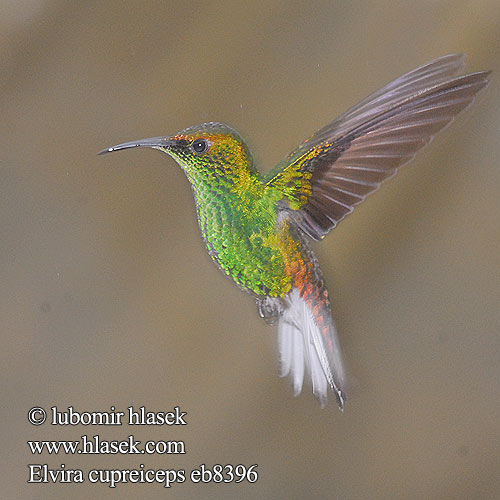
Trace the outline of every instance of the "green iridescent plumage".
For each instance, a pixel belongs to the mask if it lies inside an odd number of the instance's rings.
[[[265,185],[254,167],[250,153],[241,139],[232,129],[221,124],[210,123],[186,130],[175,136],[177,141],[192,143],[192,136],[208,142],[211,153],[191,157],[184,147],[172,148],[171,154],[184,170],[193,187],[199,222],[203,238],[211,256],[225,274],[231,277],[242,288],[258,296],[284,297],[291,289],[291,279],[286,273],[282,247],[284,235],[278,239],[276,225],[278,210],[277,203],[282,196],[276,188]]]
[[[373,94],[307,140],[265,177],[260,176],[254,165],[248,147],[234,130],[223,124],[209,123],[191,127],[171,137],[160,137],[127,143],[110,148],[106,152],[140,146],[152,147],[171,155],[186,173],[193,189],[201,232],[210,255],[224,273],[234,280],[237,285],[255,296],[261,316],[269,323],[277,321],[283,375],[291,374],[296,395],[300,392],[305,372],[310,375],[314,393],[323,405],[326,401],[328,388],[332,389],[342,410],[345,402],[345,379],[339,344],[331,315],[328,294],[317,261],[305,237],[319,240],[402,165],[411,159],[419,149],[428,143],[436,132],[452,121],[455,115],[471,103],[475,94],[487,84],[486,72],[456,76],[464,67],[462,56],[450,55],[436,60],[399,78]]]

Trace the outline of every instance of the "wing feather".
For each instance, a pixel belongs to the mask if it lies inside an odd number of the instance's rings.
[[[394,175],[399,167],[411,160],[420,149],[432,141],[434,135],[451,122],[457,114],[471,104],[476,94],[487,85],[487,72],[478,72],[456,77],[457,73],[463,69],[465,59],[460,55],[449,55],[438,59],[395,80],[370,96],[318,132],[300,146],[267,177],[267,182],[281,189],[288,204],[280,206],[289,210],[293,220],[306,234],[315,239],[321,239],[372,192],[376,191],[383,181]]]

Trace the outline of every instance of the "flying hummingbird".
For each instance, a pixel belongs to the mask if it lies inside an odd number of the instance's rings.
[[[310,137],[264,177],[257,171],[248,148],[237,132],[227,125],[212,122],[190,127],[176,134],[123,143],[104,150],[100,154],[141,146],[157,149],[172,156],[183,170],[192,186],[200,229],[210,256],[224,274],[256,299],[259,314],[269,324],[277,323],[282,377],[291,374],[295,396],[301,392],[305,373],[310,377],[313,392],[323,407],[331,388],[342,411],[346,400],[346,383],[340,347],[331,312],[328,294],[320,268],[308,240],[320,240],[385,180],[395,174],[398,168],[407,162],[461,111],[471,103],[478,92],[487,85],[487,71],[458,76],[464,69],[464,55],[446,55],[402,76],[371,95]]]

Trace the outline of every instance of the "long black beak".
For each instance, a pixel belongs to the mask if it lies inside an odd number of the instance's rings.
[[[150,147],[156,149],[165,149],[175,144],[175,141],[168,138],[162,137],[155,137],[146,139],[128,142],[116,145],[106,149],[98,153],[98,155],[109,153],[120,150],[138,147]]]

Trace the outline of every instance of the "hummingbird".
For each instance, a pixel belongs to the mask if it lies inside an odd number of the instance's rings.
[[[332,316],[329,296],[322,273],[309,242],[322,239],[401,166],[406,163],[461,111],[471,104],[476,94],[488,84],[487,71],[464,74],[464,55],[452,54],[441,57],[398,78],[363,100],[307,139],[266,175],[261,175],[256,168],[249,149],[239,134],[228,125],[212,122],[189,127],[175,134],[122,143],[105,149],[101,154],[137,147],[149,147],[170,155],[182,169],[190,182],[194,196],[198,221],[209,255],[222,272],[255,298],[259,315],[270,325],[277,323],[281,376],[291,376],[295,396],[300,395],[305,377],[310,379],[313,393],[324,407],[331,390],[342,412],[346,401],[346,376],[338,337]]]

